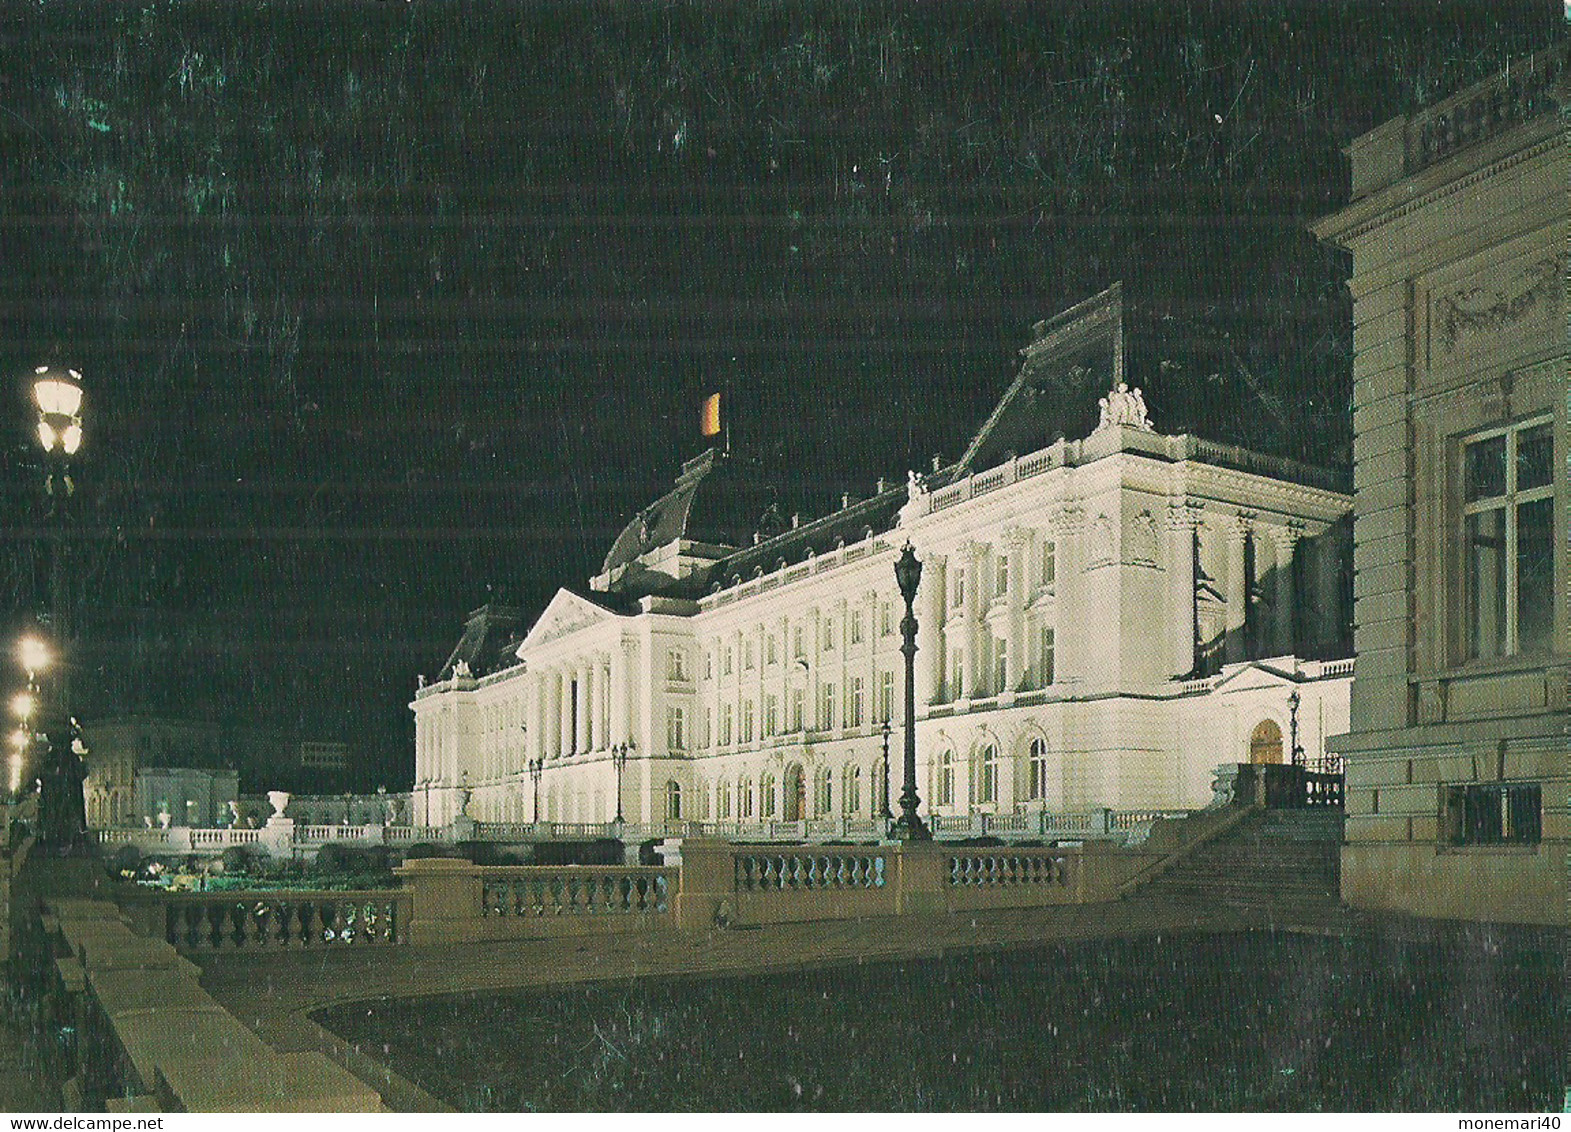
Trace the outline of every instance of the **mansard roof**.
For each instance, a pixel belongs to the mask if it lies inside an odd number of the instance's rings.
[[[701,485],[716,467],[719,455],[716,449],[712,447],[684,464],[673,488],[636,514],[621,531],[606,557],[601,569],[602,575],[634,562],[644,553],[688,536],[689,523],[695,498]]]
[[[449,679],[461,662],[473,676],[483,676],[516,663],[515,655],[524,614],[515,606],[489,603],[469,614],[462,636],[440,671],[437,680]]]

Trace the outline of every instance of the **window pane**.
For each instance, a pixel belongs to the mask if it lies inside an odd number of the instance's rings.
[[[1547,486],[1552,482],[1553,447],[1551,426],[1548,421],[1541,425],[1522,432],[1517,440],[1517,491]]]
[[[1503,508],[1466,516],[1466,541],[1468,625],[1468,655],[1472,658],[1485,658],[1503,655],[1506,647],[1506,603],[1505,512]]]
[[[1546,498],[1517,507],[1518,652],[1547,652],[1551,647],[1554,605],[1553,584],[1553,498]]]
[[[1491,439],[1468,445],[1465,451],[1465,472],[1466,498],[1468,502],[1503,495],[1506,489],[1506,437],[1500,436]]]

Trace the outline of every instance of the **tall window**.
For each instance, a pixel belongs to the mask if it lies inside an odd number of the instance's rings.
[[[879,705],[878,716],[880,722],[886,722],[892,719],[894,700],[894,671],[886,670],[880,674]]]
[[[856,765],[849,765],[844,769],[842,783],[842,812],[847,815],[855,815],[860,807],[861,767]]]
[[[685,665],[685,651],[680,649],[673,649],[668,651],[668,677],[673,680],[687,680],[687,675]]]
[[[1553,625],[1553,442],[1551,421],[1543,419],[1487,433],[1466,443],[1463,453],[1466,646],[1468,658],[1487,658],[1550,650]]]
[[[950,603],[952,607],[959,607],[964,604],[965,596],[965,573],[963,568],[956,568],[951,576],[951,586]]]
[[[995,583],[994,593],[997,598],[1007,595],[1008,589],[1009,567],[1009,559],[1007,555],[999,554],[996,560]]]
[[[998,754],[996,745],[989,743],[982,748],[979,754],[979,763],[977,785],[977,801],[982,804],[996,803],[998,796]]]
[[[731,675],[733,671],[734,653],[732,647],[728,646],[724,649],[723,658],[722,675]]]
[[[790,728],[792,732],[801,732],[804,728],[804,712],[805,692],[803,688],[797,687],[791,690]]]
[[[743,668],[751,671],[754,667],[754,644],[753,639],[749,638],[744,641],[743,648]]]
[[[730,745],[732,741],[732,727],[733,723],[732,704],[723,702],[720,706],[719,727],[719,745],[724,746]]]
[[[744,778],[738,781],[738,803],[737,810],[739,819],[747,820],[752,818],[754,797],[752,780]]]
[[[855,728],[863,725],[865,701],[864,677],[856,676],[851,679],[850,700],[848,707],[848,713],[849,717],[846,721],[846,726]]]
[[[939,756],[938,779],[936,786],[936,805],[951,806],[954,801],[954,751],[945,749]]]
[[[1036,737],[1030,744],[1028,754],[1028,799],[1032,801],[1045,801],[1047,794],[1047,749],[1045,740]]]
[[[854,645],[862,643],[863,637],[863,616],[861,610],[853,610],[850,617],[850,644]]]
[[[831,652],[835,647],[835,621],[831,618],[825,618],[822,625],[822,650]]]
[[[774,777],[766,772],[760,780],[760,810],[762,818],[771,819],[776,816],[776,783]]]
[[[832,814],[832,774],[830,769],[826,767],[822,770],[817,783],[818,787],[817,796],[815,800],[815,811],[817,816],[824,817]]]
[[[992,691],[997,694],[1006,690],[1008,661],[1007,654],[1008,645],[1007,638],[997,636],[994,640],[993,657],[993,678]]]
[[[682,816],[681,786],[674,780],[669,780],[666,786],[666,817],[670,820],[680,820]]]
[[[1051,626],[1045,626],[1040,629],[1037,682],[1040,687],[1049,687],[1055,681],[1055,629]]]
[[[670,751],[682,751],[686,749],[685,714],[684,708],[673,706],[668,708],[667,715],[667,746]]]
[[[794,659],[800,659],[805,658],[803,629],[801,625],[793,626],[792,633],[792,650]]]
[[[743,699],[741,706],[741,723],[740,727],[741,733],[740,742],[745,743],[752,743],[754,736],[754,726],[755,716],[753,699]]]
[[[763,733],[765,738],[773,737],[779,734],[779,723],[778,700],[777,696],[773,694],[766,694],[764,701],[764,714]]]
[[[1045,540],[1042,547],[1040,580],[1043,587],[1049,589],[1053,588],[1056,578],[1056,546],[1052,540]]]
[[[712,650],[708,650],[705,656],[705,667],[706,679],[713,679],[714,673],[714,654]]]
[[[776,635],[770,633],[766,639],[766,664],[773,667],[778,661],[778,641]]]
[[[825,683],[820,686],[820,709],[818,725],[818,730],[829,730],[835,727],[835,685],[831,683]]]
[[[952,700],[961,698],[965,690],[964,658],[965,654],[963,648],[953,648],[950,653],[948,695],[948,699]]]
[[[892,603],[882,600],[879,604],[879,630],[880,636],[888,636],[892,634]]]
[[[729,785],[722,779],[716,786],[716,817],[720,820],[728,820],[731,816],[731,797]]]

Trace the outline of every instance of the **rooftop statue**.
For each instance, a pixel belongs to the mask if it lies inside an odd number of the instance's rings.
[[[1100,417],[1097,432],[1113,426],[1133,427],[1144,431],[1153,431],[1141,389],[1131,389],[1125,382],[1119,382],[1115,388],[1099,400]]]

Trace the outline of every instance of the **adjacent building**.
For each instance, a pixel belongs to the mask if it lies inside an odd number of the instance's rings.
[[[1343,591],[1351,501],[1330,472],[1155,429],[1140,391],[1125,383],[1122,300],[1118,287],[1036,327],[1018,376],[958,462],[880,489],[814,522],[762,520],[750,540],[720,541],[705,515],[727,486],[729,460],[713,449],[687,462],[672,488],[628,522],[587,588],[563,588],[531,624],[516,608],[477,610],[445,667],[416,693],[415,823],[437,825],[463,814],[481,821],[703,821],[723,824],[875,816],[883,806],[885,722],[898,768],[904,682],[893,561],[908,541],[922,558],[916,678],[919,784],[926,811],[940,815],[1188,807],[1207,803],[1218,764],[1320,759],[1325,736],[1345,729],[1350,668]],[[1052,393],[1089,376],[1105,391],[1087,434],[1066,438],[1066,405]]]
[[[1356,676],[1352,687],[1351,732],[1338,742],[1347,759],[1347,840],[1342,863],[1343,897],[1349,905],[1480,920],[1564,922],[1568,836],[1567,708],[1571,655],[1567,610],[1567,320],[1568,152],[1563,112],[1568,46],[1562,44],[1420,113],[1392,120],[1351,143],[1352,203],[1315,227],[1318,235],[1352,253],[1354,347]]]

